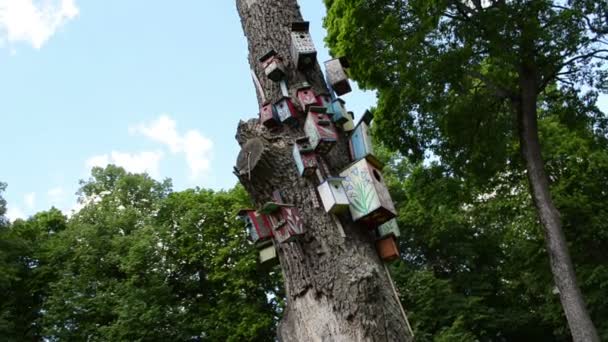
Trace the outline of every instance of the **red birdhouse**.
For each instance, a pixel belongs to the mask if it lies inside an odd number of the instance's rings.
[[[307,113],[310,107],[318,105],[316,96],[314,92],[310,86],[307,84],[297,89],[296,94],[301,107],[304,112]]]
[[[266,216],[266,215],[261,214],[252,209],[244,209],[238,212],[238,217],[245,223],[245,227],[248,233],[249,240],[255,243],[271,238],[273,235],[270,222]]]
[[[278,243],[290,242],[294,240],[299,236],[304,234],[305,230],[302,220],[296,207],[290,204],[285,204],[282,202],[282,198],[279,192],[276,190],[273,194],[273,200],[276,202],[269,202],[265,204],[261,210],[261,212],[267,215],[273,229],[273,234]]]
[[[309,176],[314,175],[317,169],[318,165],[315,152],[312,148],[308,137],[303,137],[296,139],[293,149],[293,157],[297,167],[300,176]]]
[[[265,103],[260,109],[260,122],[265,126],[268,128],[272,128],[277,127],[280,123],[277,119],[274,107],[271,103]]]
[[[328,116],[324,107],[312,106],[309,110],[305,123],[304,130],[310,141],[311,147],[317,152],[321,154],[325,154],[329,152],[337,142],[337,132],[334,125]]]
[[[400,255],[396,239],[392,234],[386,237],[376,241],[376,246],[378,253],[382,260],[386,262],[390,262],[399,259]]]
[[[285,66],[281,57],[279,57],[275,50],[271,50],[259,59],[262,64],[264,71],[266,76],[273,81],[278,82],[286,78],[286,70]]]

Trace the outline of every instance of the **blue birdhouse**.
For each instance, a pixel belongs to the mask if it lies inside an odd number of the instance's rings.
[[[277,115],[281,123],[290,124],[288,125],[293,125],[297,124],[297,111],[294,106],[292,102],[290,97],[283,97],[275,103],[274,107]]]
[[[377,167],[381,168],[383,166],[378,159],[373,154],[373,148],[369,125],[372,119],[372,114],[367,110],[355,128],[350,138],[349,145],[352,158],[354,161],[366,158]]]
[[[345,106],[345,101],[339,98],[332,101],[332,108],[333,116],[332,118],[333,122],[340,126],[341,126],[349,120],[349,116]]]

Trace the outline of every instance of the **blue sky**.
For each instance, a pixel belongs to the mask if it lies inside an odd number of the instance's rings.
[[[9,183],[6,196],[10,218],[24,217],[54,206],[67,213],[76,207],[78,179],[87,179],[91,166],[115,163],[135,172],[147,171],[157,179],[172,178],[176,190],[198,186],[216,189],[229,188],[237,183],[231,171],[239,149],[234,137],[237,121],[257,116],[257,103],[247,60],[247,48],[233,0],[212,1],[88,0],[0,0],[0,117],[0,181]],[[309,20],[321,61],[329,59],[323,40],[325,33],[320,24],[325,11],[321,0],[300,0],[304,17]],[[356,91],[345,96],[347,106],[358,115],[376,102],[374,93]]]

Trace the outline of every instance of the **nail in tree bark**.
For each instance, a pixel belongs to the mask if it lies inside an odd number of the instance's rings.
[[[273,199],[273,191],[280,190],[285,202],[295,205],[305,223],[306,232],[295,241],[277,245],[280,265],[283,272],[287,297],[287,306],[277,332],[280,341],[412,341],[411,333],[385,268],[374,247],[375,240],[373,231],[352,222],[348,215],[338,217],[327,214],[318,203],[316,189],[320,182],[317,177],[300,177],[293,158],[293,145],[297,139],[305,135],[303,130],[305,114],[300,112],[297,126],[281,125],[271,131],[255,119],[239,123],[236,138],[242,148],[235,172],[258,208]],[[317,95],[329,92],[317,62],[307,69],[298,70],[291,55],[291,36],[292,22],[303,22],[297,0],[237,0],[236,3],[249,48],[249,61],[260,107],[269,102],[275,102],[283,98],[286,92],[295,100],[297,90],[305,81]],[[341,132],[337,143],[328,154],[319,158],[322,177],[335,176],[350,163],[348,144],[345,133]],[[267,78],[259,59],[274,48],[285,64],[286,82],[282,85]]]

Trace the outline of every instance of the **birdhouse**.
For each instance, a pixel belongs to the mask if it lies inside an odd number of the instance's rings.
[[[350,137],[349,146],[352,159],[355,160],[366,158],[377,167],[382,167],[382,163],[373,155],[373,145],[369,125],[372,119],[372,114],[367,110],[359,122]]]
[[[391,219],[377,228],[379,238],[384,238],[388,236],[394,236],[395,238],[399,238],[401,234],[396,219]]]
[[[299,175],[307,177],[313,175],[317,169],[318,164],[317,163],[316,155],[311,145],[308,137],[303,137],[296,139],[293,149],[293,157],[297,167]]]
[[[342,125],[342,130],[345,132],[351,132],[355,129],[354,118],[354,113],[352,112],[347,112],[347,121],[343,124]]]
[[[400,255],[398,246],[396,240],[394,236],[390,236],[376,241],[376,248],[379,255],[382,260],[386,262],[390,262],[399,259]]]
[[[349,205],[349,201],[345,191],[342,185],[343,179],[339,177],[329,177],[322,183],[317,187],[317,189],[326,212],[334,214],[348,210]]]
[[[273,230],[273,234],[276,240],[280,243],[290,242],[295,240],[299,236],[305,233],[303,222],[298,211],[293,205],[283,203],[280,195],[276,190],[273,194],[273,198],[276,202],[269,202],[264,205],[261,212],[268,215]]]
[[[345,101],[339,98],[334,100],[333,100],[331,104],[333,114],[332,121],[338,125],[342,125],[346,123],[349,119],[349,116],[345,106]]]
[[[333,116],[334,112],[333,113],[333,108],[332,99],[330,95],[326,93],[322,93],[318,95],[317,96],[317,102],[318,104],[326,109],[326,113],[330,116]]]
[[[301,107],[304,112],[308,112],[309,108],[312,106],[316,106],[318,105],[316,96],[310,85],[306,84],[301,87],[297,89],[296,94]]]
[[[279,260],[278,259],[276,250],[274,245],[272,243],[265,246],[259,250],[259,258],[260,264],[261,264],[265,267],[272,267],[279,264]]]
[[[286,78],[286,69],[284,64],[282,58],[278,56],[277,52],[275,50],[271,50],[259,59],[261,63],[264,70],[266,76],[274,82],[278,82]]]
[[[239,211],[238,216],[245,224],[246,231],[247,231],[249,240],[255,243],[259,241],[267,240],[273,236],[269,220],[265,215],[257,213],[255,210],[249,209],[246,209]]]
[[[349,208],[353,221],[361,222],[367,225],[371,228],[375,228],[396,216],[396,211],[388,190],[384,182],[380,171],[366,159],[360,159],[350,165],[340,173],[340,177],[344,177],[343,185],[350,203]]]
[[[277,119],[276,112],[275,114],[274,106],[270,103],[265,103],[260,109],[260,122],[265,126],[268,128],[272,128],[277,127],[280,123]]]
[[[309,110],[306,120],[304,130],[310,141],[311,146],[317,153],[324,154],[328,153],[337,141],[337,133],[333,124],[325,112],[326,111],[324,107],[312,106]]]
[[[348,61],[343,57],[341,58],[333,59],[325,62],[325,65],[327,82],[338,96],[341,96],[348,93],[352,91],[349,81],[345,68],[349,67]]]
[[[293,125],[297,124],[297,111],[294,106],[292,102],[290,97],[284,97],[276,102],[274,106],[275,110],[280,122],[286,124]]]
[[[294,63],[298,69],[302,70],[313,66],[316,62],[317,52],[309,32],[309,22],[292,22],[291,43],[291,52]]]

